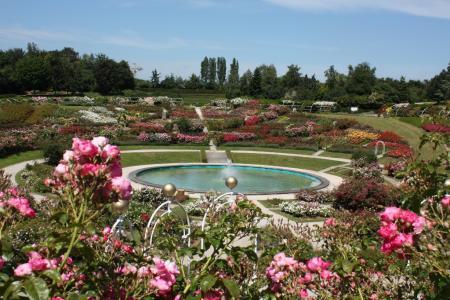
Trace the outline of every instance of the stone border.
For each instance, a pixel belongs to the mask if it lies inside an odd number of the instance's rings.
[[[265,165],[243,164],[233,164],[240,166],[248,166],[284,170],[302,173],[309,174],[319,178],[322,182],[322,184],[314,188],[314,190],[332,190],[344,181],[341,177],[321,172],[311,170]],[[131,179],[134,188],[151,187],[158,189],[162,187],[158,185],[151,185],[136,178],[136,175],[140,172],[146,169],[152,168],[197,165],[224,165],[222,164],[213,164],[191,163],[174,163],[170,164],[163,164],[143,165],[123,168],[123,175]],[[277,198],[284,199],[293,199],[298,191],[286,191],[288,192],[272,193],[256,193],[246,194],[253,200],[260,200]],[[199,197],[205,193],[191,190],[186,190],[191,197]]]

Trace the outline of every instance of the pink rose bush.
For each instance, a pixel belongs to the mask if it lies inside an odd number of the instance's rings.
[[[381,248],[381,251],[386,254],[396,253],[402,258],[405,254],[405,248],[413,246],[414,242],[414,237],[422,233],[427,224],[426,219],[423,217],[419,216],[413,212],[408,210],[404,210],[396,207],[387,207],[380,215],[380,219],[382,223],[382,227],[378,231],[379,236],[383,239],[383,244]]]
[[[298,261],[291,257],[288,257],[282,252],[275,255],[269,266],[266,270],[266,276],[270,282],[270,291],[278,298],[288,298],[294,296],[303,299],[311,299],[321,295],[336,296],[339,294],[336,288],[341,278],[337,274],[329,270],[332,263],[325,261],[320,257],[314,257],[306,261],[306,264]]]
[[[197,144],[205,142],[206,138],[206,136],[204,135],[190,135],[186,134],[178,133],[175,138],[176,139],[178,143],[195,143]]]
[[[95,137],[91,140],[73,139],[72,148],[64,153],[63,158],[55,169],[54,174],[54,178],[46,181],[49,186],[53,187],[56,191],[64,193],[68,191],[69,186],[72,193],[77,194],[87,189],[93,193],[92,199],[96,202],[111,202],[119,200],[131,200],[132,188],[130,182],[121,176],[120,151],[117,146],[110,145],[108,139],[104,137]],[[96,185],[92,187],[92,181],[96,177]]]

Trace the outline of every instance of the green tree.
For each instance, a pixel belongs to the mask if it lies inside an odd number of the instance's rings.
[[[152,72],[151,78],[150,83],[151,81],[151,86],[152,88],[156,88],[159,87],[160,83],[160,73],[158,73],[157,69],[154,69]]]
[[[209,88],[214,88],[216,84],[217,67],[216,60],[215,58],[209,58],[208,69],[208,84]]]
[[[190,78],[187,80],[186,84],[186,88],[191,89],[198,89],[202,87],[201,81],[199,77],[195,74],[191,74]]]
[[[301,78],[300,67],[296,65],[288,65],[288,70],[284,76],[283,75],[282,81],[283,87],[288,90],[297,88],[300,84],[301,82]]]
[[[262,74],[261,69],[262,68],[258,67],[254,70],[252,79],[250,85],[250,95],[256,97],[260,97],[262,94]]]
[[[226,60],[224,57],[218,57],[217,60],[217,76],[220,87],[223,87],[226,80],[226,75],[227,71]]]
[[[202,83],[206,86],[209,80],[209,61],[208,57],[205,57],[201,63],[201,66],[200,75]]]
[[[253,78],[253,72],[252,74],[251,70],[247,70],[242,76],[240,79],[240,87],[241,95],[250,95],[251,93],[251,85]]]
[[[376,68],[371,68],[369,64],[365,62],[357,65],[354,69],[350,64],[348,71],[347,90],[348,93],[358,95],[370,95],[375,85],[376,81],[376,76],[375,74]]]
[[[258,68],[261,70],[261,91],[264,98],[272,99],[276,99],[282,97],[282,90],[278,79],[276,67],[273,65],[263,65]]]
[[[16,65],[16,77],[19,84],[26,90],[39,90],[43,91],[49,89],[50,76],[49,67],[48,63],[42,55],[27,55],[19,60]]]

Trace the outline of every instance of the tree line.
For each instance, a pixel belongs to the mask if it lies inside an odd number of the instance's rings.
[[[355,66],[349,65],[346,73],[339,73],[333,65],[324,71],[325,82],[318,81],[314,75],[302,74],[301,69],[298,65],[289,65],[287,72],[279,77],[275,65],[261,65],[252,70],[248,70],[239,76],[239,63],[237,59],[233,58],[227,77],[227,65],[224,57],[212,58],[205,57],[200,63],[200,76],[193,74],[187,79],[171,74],[160,80],[160,75],[157,70],[153,71],[149,86],[155,88],[202,89],[221,90],[225,92],[227,97],[249,96],[273,99],[287,98],[299,100],[320,100],[337,101],[344,105],[356,105],[377,106],[384,103],[416,102],[429,100],[441,102],[450,99],[450,65],[440,73],[429,80],[406,80],[403,76],[399,79],[387,78],[377,78],[376,73],[376,68],[365,62],[359,64]]]
[[[29,90],[81,92],[94,91],[104,94],[119,93],[126,89],[138,89],[147,90],[152,88],[173,89],[200,89],[221,91],[228,97],[248,96],[272,99],[288,98],[296,100],[319,100],[336,101],[344,105],[358,105],[375,106],[389,102],[445,101],[450,99],[450,65],[430,80],[406,80],[403,76],[399,79],[376,77],[376,68],[365,62],[355,66],[349,65],[346,73],[339,73],[333,65],[324,71],[325,81],[321,83],[314,75],[302,74],[300,65],[289,65],[286,74],[279,75],[274,65],[261,65],[252,70],[247,70],[241,74],[238,60],[234,57],[229,65],[224,57],[204,57],[200,64],[200,74],[193,74],[187,78],[170,74],[162,78],[157,69],[153,70],[149,80],[135,80],[134,73],[128,62],[122,60],[117,62],[103,54],[94,55],[90,54],[80,55],[72,48],[50,51],[40,50],[36,45],[31,43],[26,50],[15,48],[4,51],[0,50],[0,93],[22,93]]]
[[[72,48],[65,48],[61,50],[48,51],[40,50],[35,43],[29,43],[26,50],[18,48],[11,49],[4,51],[0,51],[0,94],[11,93],[18,94],[27,91],[47,91],[51,90],[56,91],[65,91],[75,93],[94,91],[104,94],[119,93],[125,89],[133,89],[135,86],[134,75],[128,63],[124,60],[117,62],[103,54],[94,55],[89,53],[81,56]]]

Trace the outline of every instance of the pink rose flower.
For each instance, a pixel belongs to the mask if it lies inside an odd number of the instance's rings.
[[[74,149],[75,152],[79,152],[82,155],[87,157],[92,158],[98,153],[98,147],[93,144],[92,143],[92,142],[85,140],[79,140],[77,144],[77,147],[75,148]]]
[[[151,273],[150,268],[145,266],[138,268],[137,274],[138,278],[148,277]]]
[[[391,239],[395,237],[398,233],[397,229],[397,225],[394,223],[390,223],[386,225],[381,227],[378,231],[378,233],[382,238],[387,239]]]
[[[108,158],[113,159],[117,159],[120,155],[120,151],[118,147],[113,145],[109,145],[108,143],[103,149],[103,151],[102,155],[105,159]]]
[[[319,272],[328,268],[331,264],[331,262],[329,262],[323,261],[321,257],[315,257],[307,261],[307,268],[312,272]]]
[[[386,207],[384,213],[383,211],[380,215],[381,220],[387,222],[392,222],[399,217],[401,210],[400,208],[394,207]]]
[[[112,178],[111,182],[112,184],[112,188],[116,193],[120,195],[120,198],[124,200],[128,200],[131,198],[132,194],[132,187],[130,181],[123,177],[114,177],[116,178]]]
[[[441,204],[444,208],[449,208],[450,206],[450,195],[445,195],[443,199],[442,197]]]
[[[98,147],[102,148],[108,144],[109,142],[108,138],[101,136],[97,137],[94,137],[92,140],[92,144],[93,144]]]
[[[327,218],[324,223],[327,226],[332,227],[336,226],[336,219],[334,218]]]
[[[87,163],[83,165],[80,172],[81,176],[98,176],[100,171],[102,167],[98,164]]]
[[[417,218],[413,223],[414,233],[416,234],[420,234],[423,230],[425,228],[426,224],[427,223],[425,218],[423,217],[417,217]]]
[[[63,155],[63,160],[66,162],[70,162],[74,157],[74,152],[70,150],[66,150],[64,154]]]
[[[69,169],[67,165],[60,163],[60,165],[59,163],[55,169],[55,175],[57,176],[61,176],[65,175],[68,171]]]
[[[4,261],[3,257],[0,256],[0,270],[2,270],[5,264],[5,259]]]
[[[29,263],[25,263],[18,266],[14,269],[14,275],[18,277],[22,277],[33,274],[32,273],[32,269],[30,264]]]
[[[302,289],[300,292],[300,295],[299,295],[301,299],[308,298],[309,295],[307,290],[306,289]]]
[[[119,177],[123,176],[122,175],[122,168],[121,164],[116,162],[110,165],[110,174],[112,178]]]

